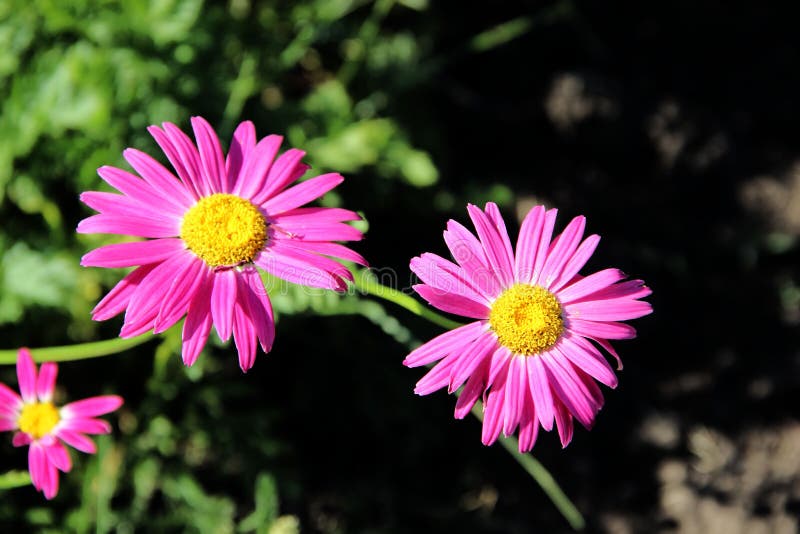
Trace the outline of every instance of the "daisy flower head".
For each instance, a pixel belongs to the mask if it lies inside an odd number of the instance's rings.
[[[191,118],[196,144],[173,123],[148,128],[172,166],[175,174],[144,152],[128,147],[122,154],[139,176],[108,165],[98,169],[98,174],[121,194],[91,191],[82,193],[81,200],[99,213],[79,222],[78,233],[108,233],[146,238],[142,240],[99,247],[82,257],[81,265],[112,268],[134,267],[92,311],[94,320],[105,320],[125,311],[121,337],[133,337],[148,331],[163,332],[185,316],[182,334],[182,355],[184,363],[192,366],[206,342],[212,325],[224,342],[233,337],[243,372],[253,366],[258,344],[265,353],[271,349],[275,334],[273,311],[257,267],[279,278],[305,286],[342,291],[353,274],[332,257],[367,265],[359,254],[334,241],[360,241],[362,233],[345,222],[361,219],[357,213],[340,208],[301,207],[325,194],[344,180],[338,173],[324,174],[292,186],[310,167],[301,161],[305,152],[292,148],[277,156],[283,138],[274,134],[257,141],[253,122],[245,121],[236,128],[226,156],[214,131],[202,117]]]
[[[404,361],[405,366],[415,367],[439,362],[416,384],[415,392],[421,396],[446,387],[450,393],[465,385],[455,406],[455,418],[464,418],[481,395],[484,402],[482,442],[488,446],[502,433],[508,436],[518,430],[520,452],[532,449],[540,426],[549,432],[556,425],[563,447],[572,440],[574,418],[589,430],[605,400],[595,380],[614,389],[618,383],[614,371],[600,351],[601,347],[622,364],[609,340],[635,338],[635,328],[621,322],[652,313],[652,305],[639,299],[652,293],[641,280],[623,281],[627,275],[616,269],[605,269],[584,277],[578,274],[594,252],[600,237],[592,234],[584,240],[585,217],[574,217],[561,234],[553,238],[557,210],[536,206],[524,217],[515,250],[496,204],[488,203],[484,210],[469,204],[468,212],[478,236],[451,219],[443,235],[456,263],[427,252],[411,260],[410,267],[423,283],[413,287],[418,294],[438,309],[476,320],[440,335],[411,352]]]
[[[82,452],[94,454],[97,448],[87,434],[108,434],[111,430],[109,423],[96,417],[115,411],[123,404],[123,398],[114,395],[98,396],[70,403],[58,408],[52,403],[58,368],[57,364],[50,362],[44,363],[38,371],[29,351],[24,348],[19,350],[16,368],[20,395],[0,382],[0,431],[15,431],[12,442],[15,447],[29,445],[28,460],[32,485],[48,499],[52,499],[58,492],[59,482],[59,471],[70,472],[72,465],[71,460],[64,443]]]

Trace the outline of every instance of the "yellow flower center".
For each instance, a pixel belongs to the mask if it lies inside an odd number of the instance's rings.
[[[17,422],[20,430],[30,435],[35,439],[39,439],[44,436],[50,433],[60,420],[58,409],[49,401],[44,403],[28,403],[23,406],[21,413]]]
[[[563,331],[562,309],[558,300],[553,294],[541,287],[523,284],[516,284],[503,292],[492,305],[489,317],[490,326],[497,335],[500,343],[514,353],[528,356],[539,353],[551,347],[557,342]]]
[[[189,249],[211,267],[237,265],[252,261],[263,248],[267,238],[267,223],[260,211],[249,201],[234,195],[222,193],[217,193],[203,198],[184,215],[179,235]]]

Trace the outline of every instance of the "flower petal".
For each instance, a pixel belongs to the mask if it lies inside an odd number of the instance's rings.
[[[161,238],[174,237],[177,233],[175,224],[171,221],[145,219],[141,217],[126,216],[107,214],[97,214],[81,220],[75,230],[79,233],[88,234],[93,233],[112,234],[151,238]]]
[[[23,402],[21,397],[13,390],[4,384],[0,383],[0,407],[6,411],[10,411],[14,412],[21,409]]]
[[[246,305],[243,303],[247,296],[240,293],[237,296],[237,301],[234,308],[233,335],[234,341],[237,348],[239,360],[239,365],[243,372],[247,372],[254,365],[256,354],[256,329],[253,323],[253,318],[247,314]]]
[[[276,135],[269,135],[258,142],[243,161],[243,165],[233,189],[233,193],[243,198],[249,199],[255,204],[259,204],[270,197],[265,194],[265,190],[268,186],[267,181],[268,173],[275,163],[275,159],[284,137]]]
[[[598,381],[609,387],[614,388],[618,385],[618,380],[612,368],[597,348],[584,338],[579,336],[565,335],[561,340],[563,347],[561,351],[574,365]]]
[[[569,319],[568,324],[569,330],[582,336],[598,340],[603,339],[632,339],[636,337],[636,332],[635,328],[626,324],[617,322],[607,322],[589,321],[578,319]]]
[[[503,350],[503,347],[498,348],[495,340],[493,336],[485,334],[477,339],[468,347],[463,352],[451,369],[448,393],[452,393],[460,387],[467,379],[484,361],[489,359],[490,355],[496,350]]]
[[[527,358],[526,362],[528,369],[528,376],[529,386],[536,410],[537,416],[542,426],[546,431],[550,431],[553,427],[554,415],[555,411],[550,382],[546,370],[542,361],[538,355]]]
[[[36,387],[38,397],[40,402],[49,402],[52,400],[58,369],[58,364],[51,362],[47,362],[42,364],[39,370]]]
[[[195,199],[189,193],[186,188],[176,177],[157,161],[146,153],[133,148],[129,148],[123,151],[123,156],[128,162],[146,182],[163,195],[164,202],[170,202],[187,209],[195,203]]]
[[[564,305],[572,302],[598,291],[604,289],[618,281],[623,279],[627,276],[621,271],[613,268],[609,268],[597,272],[583,278],[571,284],[560,290],[557,296]]]
[[[200,157],[195,145],[189,137],[182,130],[172,123],[165,122],[161,124],[165,134],[171,142],[186,172],[186,176],[190,179],[193,184],[191,188],[196,192],[195,198],[206,197],[215,192],[212,188],[210,183],[205,176],[201,169]]]
[[[30,352],[27,348],[19,348],[16,366],[18,382],[22,399],[26,403],[35,403],[37,400],[36,390],[37,376],[37,370],[32,358]]]
[[[107,434],[111,432],[112,428],[108,422],[100,419],[88,418],[81,417],[67,420],[63,424],[63,428],[70,430],[70,431],[85,434]]]
[[[505,242],[488,216],[475,205],[469,204],[468,209],[469,215],[474,225],[486,255],[489,265],[497,279],[506,287],[510,286],[513,282],[513,258],[509,257],[508,252],[505,247]]]
[[[273,166],[269,170],[265,178],[265,185],[253,198],[255,204],[260,204],[282,191],[290,184],[298,180],[311,167],[300,162],[305,155],[305,152],[297,149],[289,149],[276,159]]]
[[[162,261],[185,249],[182,239],[173,238],[163,238],[151,240],[105,245],[91,251],[82,257],[80,265],[88,267],[100,267],[113,268],[139,266]]]
[[[562,287],[570,282],[586,264],[594,252],[600,240],[599,235],[593,234],[586,238],[572,255],[564,267],[560,275],[554,280],[550,286],[550,292],[558,292]]]
[[[190,121],[197,143],[202,171],[215,192],[227,192],[227,180],[225,172],[225,164],[221,147],[217,136],[213,129],[206,120],[198,116],[193,116]]]
[[[277,240],[270,245],[255,259],[254,263],[274,276],[300,285],[342,291],[346,290],[347,286],[345,280],[352,280],[352,273],[342,265],[326,257],[314,254],[293,246],[287,240]]]
[[[522,393],[523,389],[527,389],[528,383],[526,367],[524,360],[527,356],[513,355],[509,355],[510,361],[508,373],[506,380],[504,401],[504,406],[503,427],[502,431],[505,436],[509,436],[513,434],[517,427],[522,413],[523,405],[519,402],[523,398]]]
[[[200,260],[182,262],[176,271],[171,285],[165,293],[161,295],[162,303],[153,325],[153,333],[157,334],[167,330],[185,315],[189,306],[206,274],[209,273],[209,268]]]
[[[515,281],[522,283],[530,283],[532,278],[539,244],[544,225],[545,211],[545,206],[537,205],[532,208],[525,217],[522,222],[518,237],[516,248],[515,263]]]
[[[141,178],[133,174],[118,168],[109,166],[101,166],[97,171],[99,176],[111,186],[130,198],[145,206],[157,207],[160,212],[166,215],[170,215],[180,217],[185,211],[185,207],[166,198],[162,194]]]
[[[246,298],[246,314],[251,317],[261,348],[265,353],[270,351],[275,337],[275,328],[274,317],[270,301],[260,275],[255,268],[243,269],[239,280],[241,284],[236,292]]]
[[[206,343],[213,322],[212,318],[210,301],[214,282],[214,275],[210,273],[202,274],[203,279],[188,308],[186,319],[183,326],[182,337],[182,358],[185,365],[189,366],[193,365]]]
[[[120,313],[126,309],[130,301],[131,297],[137,289],[142,280],[155,268],[156,264],[151,264],[136,269],[124,277],[95,307],[92,311],[92,319],[96,321],[100,321],[108,319]]]
[[[88,454],[92,454],[96,453],[96,446],[92,440],[83,434],[69,430],[69,429],[62,428],[57,430],[56,436],[67,444],[80,451]]]
[[[419,257],[412,258],[410,262],[410,270],[416,274],[425,284],[444,293],[453,293],[484,305],[490,304],[489,300],[472,286],[462,269],[454,264],[434,254],[426,253]]]
[[[15,447],[19,447],[23,446],[30,445],[33,441],[32,437],[28,434],[24,432],[16,432],[12,439],[12,445]]]
[[[549,290],[553,283],[561,274],[569,260],[577,250],[584,233],[586,220],[584,216],[577,216],[567,226],[562,233],[557,236],[550,247],[541,273],[538,279],[533,282]]]
[[[447,293],[439,289],[423,284],[417,284],[412,287],[422,298],[435,307],[443,311],[454,314],[477,319],[485,319],[489,317],[490,309],[486,305],[476,302],[462,295]]]
[[[199,157],[191,142],[187,136],[186,141],[189,145],[189,149],[188,153],[184,144],[180,144],[168,133],[157,126],[148,126],[147,130],[155,140],[166,156],[170,163],[177,173],[179,178],[187,189],[187,192],[196,200],[203,196],[204,187],[199,186],[197,176],[198,172],[197,167],[197,161]],[[188,159],[192,163],[187,163]]]
[[[230,338],[232,331],[234,318],[234,307],[237,297],[236,271],[232,269],[216,272],[213,276],[213,287],[211,295],[211,313],[214,325],[219,336],[222,341],[226,341]]]
[[[599,321],[615,321],[635,319],[652,313],[652,307],[650,303],[642,301],[625,298],[609,299],[588,301],[584,300],[580,302],[567,304],[564,310],[568,318],[579,318],[584,320]]]
[[[71,459],[68,452],[61,442],[55,441],[54,443],[44,448],[45,454],[49,462],[58,469],[65,473],[70,471],[72,467]]]
[[[120,396],[114,395],[105,395],[103,396],[97,396],[81,400],[72,402],[63,406],[60,411],[63,418],[67,420],[74,418],[90,418],[106,414],[117,410],[124,402]]]
[[[463,419],[471,410],[474,405],[485,389],[487,382],[490,358],[483,358],[479,365],[469,377],[455,405],[454,416],[457,419]]]
[[[313,178],[300,183],[288,189],[265,201],[261,205],[268,215],[276,215],[289,210],[299,207],[320,197],[341,183],[344,179],[340,174],[334,173],[330,173]]]
[[[443,358],[455,350],[462,350],[473,342],[481,333],[486,331],[486,326],[479,320],[443,333],[412,351],[404,360],[403,364],[408,367],[416,367],[429,364],[435,361]]]

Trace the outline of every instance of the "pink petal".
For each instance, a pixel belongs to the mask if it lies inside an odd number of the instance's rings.
[[[449,331],[442,334],[424,344],[411,352],[402,363],[408,367],[416,367],[429,364],[446,356],[455,350],[460,349],[469,345],[487,328],[483,322],[476,321]]]
[[[544,353],[540,356],[546,368],[551,386],[561,402],[567,407],[572,415],[586,428],[591,428],[596,412],[584,386],[569,364],[563,365],[561,359],[565,358],[556,345],[549,353]]]
[[[37,370],[32,358],[30,352],[27,348],[21,348],[18,352],[18,357],[16,366],[18,381],[22,399],[26,403],[33,403],[37,401],[36,389],[37,377]]]
[[[93,250],[82,257],[80,265],[88,267],[100,267],[113,268],[137,266],[160,262],[185,249],[182,239],[173,238],[163,238],[152,240],[120,243],[103,246]]]
[[[527,390],[528,381],[526,367],[524,360],[527,356],[511,355],[505,389],[503,427],[502,431],[505,436],[509,436],[513,434],[518,425],[522,413],[523,405],[519,402],[523,397],[523,391]]]
[[[459,360],[459,353],[452,353],[446,357],[437,364],[425,375],[418,381],[413,392],[418,395],[426,395],[443,388],[449,383],[451,371],[454,364]]]
[[[232,140],[227,153],[225,174],[227,178],[225,186],[225,191],[233,192],[238,180],[240,171],[249,153],[253,150],[256,145],[256,134],[254,124],[250,121],[243,121],[238,126],[234,132]]]
[[[352,250],[338,243],[334,243],[311,241],[292,240],[292,247],[306,251],[334,257],[347,261],[351,261],[363,266],[368,266],[368,262],[359,254]]]
[[[562,402],[556,400],[555,407],[555,419],[557,428],[562,446],[562,448],[567,446],[572,440],[574,427],[573,424],[573,418]]]
[[[231,269],[215,272],[213,278],[213,287],[211,295],[211,313],[216,330],[221,340],[226,341],[230,338],[232,331],[234,318],[234,307],[237,297],[237,293],[236,272]]]
[[[124,401],[120,396],[114,395],[106,395],[102,396],[96,396],[67,404],[61,408],[61,414],[64,419],[79,418],[89,418],[106,414],[114,411],[120,407]]]
[[[157,334],[167,330],[184,316],[201,283],[211,270],[200,260],[183,262],[175,272],[175,276],[169,289],[161,296],[162,304],[153,324],[153,333]]]
[[[505,365],[500,373],[494,382],[499,385],[492,387],[484,401],[484,419],[482,427],[482,435],[481,440],[484,445],[490,445],[496,441],[502,429],[504,421],[505,403],[505,392],[507,381],[507,376],[509,365]]]
[[[320,197],[344,181],[340,174],[334,173],[319,176],[300,183],[280,193],[261,204],[268,215],[275,215],[301,206]]]
[[[616,283],[594,292],[572,302],[577,302],[601,300],[621,298],[634,299],[639,299],[650,295],[653,292],[646,286],[642,280],[629,280],[622,282]]]
[[[510,284],[514,279],[514,272],[513,268],[514,262],[514,254],[512,245],[507,231],[506,226],[498,207],[494,202],[488,202],[485,206],[485,213],[497,231],[502,245],[505,250],[505,255],[508,260],[506,266],[509,276],[506,281]]]
[[[305,152],[297,149],[289,149],[279,157],[277,159],[265,178],[266,181],[265,186],[254,198],[255,203],[260,204],[272,197],[283,190],[290,184],[298,180],[310,167],[300,162],[305,155]]]
[[[483,295],[474,289],[461,268],[434,254],[426,253],[419,257],[412,258],[410,262],[410,269],[427,285],[444,293],[455,293],[483,305],[487,305],[491,302]]]
[[[257,270],[253,268],[247,268],[242,271],[239,279],[241,283],[237,294],[244,295],[247,300],[246,312],[251,319],[262,349],[265,353],[270,351],[275,337],[275,323],[271,304],[262,280]]]
[[[37,490],[42,491],[43,486],[46,482],[48,474],[47,471],[48,464],[44,448],[40,443],[33,442],[29,448],[28,455],[29,470],[32,484]]]
[[[570,303],[602,289],[606,288],[612,284],[626,277],[624,273],[617,269],[610,268],[592,274],[575,282],[560,290],[557,295],[560,301],[564,304]]]
[[[139,286],[141,282],[155,267],[155,265],[148,265],[136,269],[124,277],[96,306],[92,311],[92,318],[96,321],[106,320],[124,311],[128,305],[131,297]]]
[[[156,266],[145,276],[131,296],[126,312],[122,335],[126,337],[136,335],[152,328],[155,319],[162,306],[165,293],[171,286],[178,273],[183,272],[187,264],[201,261],[188,250],[174,255]]]
[[[501,350],[502,348],[498,349],[496,342],[492,335],[483,335],[463,351],[451,370],[448,393],[452,393],[460,387],[467,379],[496,350]]]
[[[340,264],[323,256],[316,255],[294,247],[286,241],[274,241],[255,259],[254,263],[276,277],[305,286],[344,291],[347,287],[345,279],[352,280],[352,273]]]
[[[165,197],[146,182],[137,176],[121,169],[109,166],[104,166],[97,169],[98,174],[110,185],[128,197],[142,205],[155,208],[165,216],[173,216],[180,217],[185,211],[185,207]]]
[[[195,159],[200,159],[190,140],[186,139],[189,145],[190,153],[193,154],[192,164],[185,163],[187,154],[185,146],[176,144],[171,136],[157,126],[149,126],[147,129],[162,150],[177,173],[179,178],[187,189],[187,192],[196,200],[205,195],[201,192],[205,189],[199,186],[198,181],[196,177],[198,172]]]
[[[528,284],[532,279],[538,248],[544,225],[545,210],[544,206],[538,205],[530,210],[522,222],[517,241],[515,263],[515,278],[517,282]]]
[[[560,340],[564,347],[561,351],[574,365],[595,379],[609,387],[614,388],[618,385],[618,380],[613,370],[597,348],[584,338],[578,336],[566,335]]]
[[[478,367],[469,377],[463,390],[458,398],[455,406],[454,417],[458,419],[463,419],[470,411],[486,387],[490,358],[484,358]]]
[[[252,318],[247,315],[241,301],[246,297],[240,294],[237,297],[237,302],[234,308],[233,337],[238,353],[240,367],[243,372],[247,372],[254,365],[256,354],[256,330],[252,322]]]
[[[196,146],[188,136],[182,130],[172,123],[165,122],[161,124],[165,134],[169,139],[186,171],[187,175],[193,184],[192,188],[196,193],[195,198],[208,196],[216,192],[212,189],[211,185],[202,171],[200,159]]]
[[[571,221],[564,230],[553,242],[548,253],[541,273],[538,279],[534,283],[549,289],[554,281],[561,275],[568,261],[576,251],[584,233],[586,219],[582,216],[578,216]]]
[[[55,441],[54,443],[44,448],[46,457],[49,462],[58,469],[65,473],[70,471],[72,467],[72,463],[68,452],[61,442]]]
[[[583,301],[576,303],[571,303],[565,306],[565,310],[567,317],[595,321],[615,321],[635,319],[652,313],[652,306],[647,302],[625,298],[609,299],[589,301]]]
[[[477,319],[487,319],[491,310],[486,306],[461,295],[452,293],[447,293],[439,289],[422,284],[411,286],[420,296],[433,306],[443,311],[454,314]]]
[[[553,282],[550,286],[550,292],[556,292],[573,279],[588,261],[594,252],[600,240],[599,235],[593,234],[585,239],[571,257],[564,267],[560,275]]]
[[[306,223],[296,223],[277,222],[272,227],[277,231],[285,235],[294,242],[298,240],[311,241],[360,241],[363,237],[363,233],[354,227],[340,222]],[[280,220],[280,216],[273,219]]]
[[[182,337],[182,358],[185,365],[189,366],[193,365],[206,343],[212,324],[212,317],[210,303],[215,276],[209,273],[203,276],[202,282],[188,308],[186,319],[183,326]]]
[[[51,500],[56,496],[59,488],[59,475],[55,466],[47,460],[46,464],[45,477],[42,486],[43,493],[46,499]]]
[[[190,120],[196,140],[200,158],[201,168],[212,188],[215,192],[226,192],[227,180],[225,174],[225,164],[219,140],[213,129],[206,120],[198,116],[194,116]]]
[[[130,148],[123,151],[123,156],[128,162],[146,182],[163,195],[163,202],[169,202],[188,209],[194,204],[195,200],[184,185],[175,176],[149,155],[136,149]]]
[[[607,341],[603,339],[597,339],[591,338],[596,342],[604,349],[610,354],[614,357],[617,362],[617,370],[623,370],[623,364],[620,357],[616,351],[611,344]]]
[[[78,450],[85,453],[90,454],[96,453],[96,447],[93,441],[85,435],[70,430],[65,428],[61,428],[56,432],[57,437],[69,445]]]
[[[509,257],[508,252],[505,247],[505,242],[499,234],[497,229],[487,215],[476,206],[469,204],[468,209],[469,215],[476,229],[479,238],[482,244],[491,268],[498,280],[506,287],[510,286],[513,282],[513,258]]]
[[[112,429],[110,424],[106,421],[100,419],[86,418],[83,417],[66,420],[62,423],[62,428],[75,432],[83,434],[106,434],[110,433]]]
[[[568,324],[568,329],[576,334],[595,339],[632,339],[636,337],[636,332],[635,328],[623,323],[615,322],[602,322],[588,321],[577,319],[569,319]]]
[[[19,447],[31,444],[33,441],[32,437],[28,434],[23,432],[16,432],[12,439],[12,445],[15,447]]]
[[[21,408],[23,403],[22,398],[14,391],[4,384],[0,383],[0,407],[7,411],[15,412]]]
[[[17,418],[10,418],[0,417],[0,432],[15,430],[18,429]]]
[[[536,248],[535,256],[530,281],[538,280],[545,264],[556,219],[558,213],[557,209],[552,209],[545,212],[544,219],[539,236],[538,245]]]
[[[538,355],[527,358],[526,362],[528,369],[529,388],[535,405],[538,418],[543,428],[548,432],[552,429],[554,417],[554,403],[551,390],[550,383],[546,370],[542,361]]]
[[[46,362],[41,365],[36,385],[37,393],[40,402],[48,402],[52,400],[58,369],[58,364],[51,362]]]
[[[179,232],[181,218],[180,214],[175,214],[164,211],[158,209],[158,205],[144,204],[127,196],[108,192],[87,191],[80,194],[80,200],[91,208],[103,214],[124,217],[138,218],[146,222],[152,221],[174,225],[176,236]]]
[[[266,182],[268,174],[274,163],[275,158],[283,140],[283,136],[269,135],[258,142],[244,160],[243,165],[233,189],[233,193],[244,198],[250,199],[253,203],[258,205],[268,198],[264,193],[268,186]]]
[[[450,220],[447,225],[447,229],[444,233],[444,239],[453,257],[469,278],[473,287],[483,294],[488,299],[493,299],[499,295],[502,289],[498,280],[490,268],[483,247],[475,236],[464,227],[455,221]]]
[[[146,219],[139,217],[104,214],[97,214],[81,220],[76,228],[76,232],[85,234],[98,233],[124,235],[151,238],[164,238],[176,236],[178,232],[173,221],[162,221]]]
[[[530,397],[530,392],[524,387],[520,389],[520,397],[519,402],[522,406],[522,412],[519,424],[519,435],[518,448],[519,452],[524,453],[530,451],[533,447],[537,439],[539,426],[536,417],[534,405]]]

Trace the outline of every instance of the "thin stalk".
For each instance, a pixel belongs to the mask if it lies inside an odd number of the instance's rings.
[[[52,347],[30,349],[31,355],[36,362],[58,362],[79,360],[105,356],[115,354],[139,345],[154,337],[149,334],[144,334],[137,337],[127,339],[119,338],[107,340]],[[16,364],[18,349],[0,350],[0,365]]]
[[[518,440],[513,436],[506,437],[501,435],[498,441],[507,451],[539,485],[562,515],[575,530],[582,530],[585,526],[585,520],[580,512],[563,491],[548,470],[537,460],[531,454],[518,452]],[[473,407],[471,411],[478,420],[483,421],[482,405],[478,401]]]
[[[404,308],[419,316],[424,318],[437,325],[447,329],[454,329],[463,325],[431,310],[412,297],[395,289],[380,284],[367,269],[360,269],[355,274],[354,287],[362,293],[384,299]]]

